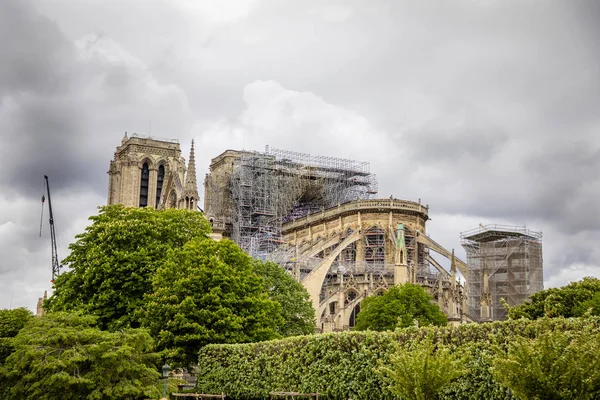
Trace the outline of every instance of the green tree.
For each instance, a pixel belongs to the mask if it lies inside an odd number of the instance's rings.
[[[18,334],[13,340],[14,350],[0,370],[0,378],[10,389],[8,398],[29,399],[133,399],[159,395],[157,356],[152,353],[153,342],[149,334],[144,330],[134,329],[111,333],[97,329],[94,317],[63,313],[55,313],[31,320]]]
[[[24,308],[19,308],[15,309],[0,309],[0,365],[4,363],[5,359],[12,353],[13,347],[11,343],[11,339],[16,336],[19,332],[33,317],[32,313],[28,310]]]
[[[356,330],[374,330],[378,331],[391,330],[400,327],[408,327],[414,325],[416,320],[419,326],[435,325],[440,326],[447,324],[447,318],[436,304],[432,303],[432,296],[419,285],[406,283],[391,288],[381,296],[369,296],[361,303],[361,310],[357,317]]]
[[[509,318],[514,319],[525,318],[532,319],[536,319],[544,317],[579,317],[584,315],[591,307],[593,315],[600,315],[600,279],[590,277],[586,277],[580,281],[571,283],[560,288],[552,288],[538,292],[531,296],[531,300],[523,304],[509,308]]]
[[[451,348],[440,343],[434,343],[432,337],[428,337],[423,340],[410,342],[404,345],[398,346],[396,351],[390,358],[389,365],[380,366],[377,371],[384,375],[390,383],[390,391],[406,400],[432,400],[438,398],[442,390],[457,378],[466,373],[464,366],[467,361],[466,357],[460,356],[451,350]]]
[[[542,399],[546,400],[573,399],[583,400],[600,398],[600,333],[589,328],[582,331],[572,331],[568,332],[558,331],[545,333],[534,339],[523,337],[516,337],[508,343],[506,350],[498,349],[498,355],[494,358],[492,371],[494,378],[511,389],[514,394],[521,399],[526,400]]]
[[[45,306],[48,311],[81,311],[85,314],[96,315],[100,328],[114,330],[126,327],[140,327],[136,312],[141,307],[144,294],[149,293],[152,287],[151,279],[158,266],[164,263],[170,249],[179,248],[193,238],[206,238],[210,230],[210,226],[201,213],[191,211],[170,209],[158,211],[150,208],[126,208],[120,205],[101,207],[98,215],[90,218],[92,224],[86,228],[85,232],[76,236],[76,241],[69,246],[71,253],[64,261],[72,269],[57,278],[55,282],[55,292]]]
[[[263,262],[259,260],[253,260],[253,269],[256,274],[263,278],[264,286],[264,290],[269,296],[269,298],[277,302],[281,305],[282,309],[283,323],[278,327],[278,331],[283,337],[309,334],[314,333],[316,324],[315,319],[315,311],[310,300],[309,294],[304,287],[282,268],[276,264],[271,262]]]
[[[276,328],[283,322],[280,304],[269,299],[263,288],[263,280],[253,272],[251,258],[247,255],[233,242],[225,239],[220,241],[204,240],[192,240],[181,249],[174,249],[170,251],[166,261],[156,272],[153,282],[153,293],[147,295],[142,319],[143,323],[158,340],[158,349],[163,350],[166,358],[176,366],[186,367],[197,362],[198,351],[202,346],[212,343],[235,343],[261,341],[281,337]]]

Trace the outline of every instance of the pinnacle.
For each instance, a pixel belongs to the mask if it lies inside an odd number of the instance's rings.
[[[185,193],[192,194],[198,197],[197,190],[196,175],[195,162],[194,145],[194,141],[192,140],[190,153],[187,172],[185,182]]]

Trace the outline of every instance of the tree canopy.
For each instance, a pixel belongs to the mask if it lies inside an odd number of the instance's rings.
[[[560,288],[552,288],[541,291],[532,295],[531,300],[520,305],[510,308],[509,313],[509,318],[514,319],[522,318],[535,319],[546,317],[580,317],[590,310],[592,315],[600,315],[600,279],[592,277],[587,277],[579,281],[570,283]]]
[[[270,299],[263,289],[263,281],[253,270],[251,258],[229,239],[219,241],[207,240],[192,240],[181,249],[172,249],[163,265],[157,271],[153,280],[153,292],[147,295],[142,319],[143,323],[158,340],[158,347],[173,365],[186,367],[197,362],[198,351],[202,346],[212,343],[244,343],[279,338],[278,328],[284,321],[281,315],[280,303]]]
[[[11,343],[11,339],[16,336],[19,332],[33,317],[32,313],[28,310],[24,308],[19,308],[15,309],[0,309],[0,365],[4,362],[7,357],[13,352],[13,347]]]
[[[66,313],[55,313],[32,319],[12,340],[14,351],[0,368],[0,388],[8,392],[6,398],[49,399],[135,399],[160,395],[159,376],[156,354],[152,353],[153,343],[152,339],[146,331],[138,329],[130,329],[113,333],[99,330],[96,326],[96,318]]]
[[[158,211],[150,208],[126,208],[120,205],[100,207],[99,215],[90,217],[92,224],[86,228],[85,232],[76,236],[76,241],[69,246],[70,254],[64,261],[71,270],[62,274],[55,280],[55,292],[44,307],[49,311],[65,311],[76,310],[98,317],[98,323],[101,328],[114,330],[126,327],[139,327],[138,311],[142,304],[144,295],[152,290],[152,277],[157,268],[166,261],[170,249],[181,248],[185,243],[194,238],[206,238],[210,232],[210,225],[200,212],[170,209]]]
[[[263,278],[264,285],[264,289],[271,299],[281,304],[282,310],[283,322],[277,329],[280,334],[285,337],[292,336],[310,334],[315,332],[315,311],[310,300],[310,296],[304,287],[282,268],[273,262],[263,262],[259,260],[253,260],[253,268],[255,273]]]
[[[432,296],[419,285],[408,283],[401,285],[394,286],[380,296],[369,296],[361,303],[361,310],[357,317],[355,330],[374,330],[378,331],[391,330],[396,328],[413,326],[417,322],[419,326],[434,325],[440,326],[447,324],[447,318],[436,304],[432,303]]]

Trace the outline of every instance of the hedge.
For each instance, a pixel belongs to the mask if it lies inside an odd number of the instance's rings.
[[[397,344],[433,335],[436,341],[450,346],[456,351],[465,351],[470,353],[469,373],[460,378],[443,392],[441,399],[512,399],[508,389],[493,380],[489,368],[493,355],[490,344],[503,345],[517,335],[533,338],[546,331],[580,331],[585,324],[600,332],[600,318],[595,317],[584,319],[542,319],[534,321],[524,320],[440,327],[407,328],[391,332],[346,332],[294,337],[281,340],[247,344],[221,345],[210,345],[201,349],[199,357],[197,390],[201,393],[226,393],[231,399],[244,400],[267,398],[270,391],[318,392],[321,400],[388,400],[397,399],[389,391],[383,377],[375,372],[378,363],[386,363]]]

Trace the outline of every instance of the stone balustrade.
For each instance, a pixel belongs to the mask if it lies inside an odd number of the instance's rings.
[[[371,200],[359,200],[346,203],[315,213],[299,218],[287,223],[283,224],[282,229],[284,233],[309,225],[313,224],[319,221],[333,219],[345,213],[359,211],[375,211],[382,212],[397,211],[411,213],[411,214],[418,213],[424,220],[428,220],[428,206],[423,205],[419,202],[395,199],[373,199]]]

